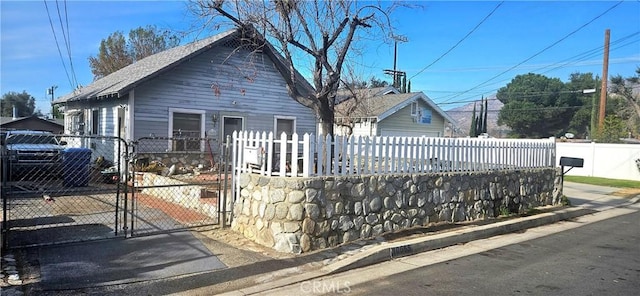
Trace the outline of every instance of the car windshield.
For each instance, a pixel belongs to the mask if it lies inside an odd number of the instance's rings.
[[[55,137],[51,135],[43,135],[21,134],[13,134],[8,137],[5,144],[9,145],[14,144],[49,144],[58,145],[59,143]]]

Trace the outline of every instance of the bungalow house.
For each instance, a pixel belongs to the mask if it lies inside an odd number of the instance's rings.
[[[206,153],[210,146],[213,150],[236,130],[272,131],[278,134],[282,132],[316,133],[316,118],[312,110],[295,101],[288,93],[284,77],[290,76],[279,55],[271,45],[256,44],[239,29],[233,29],[208,38],[151,55],[58,99],[53,103],[63,105],[65,116],[65,134],[112,136],[131,141],[145,137],[166,138],[159,150],[169,153]],[[304,94],[314,90],[302,77],[297,86]],[[209,147],[198,139],[209,139]]]
[[[344,91],[339,95],[344,98],[336,106],[336,124],[334,128],[335,133],[339,135],[370,136],[404,136],[417,137],[421,136],[434,137],[440,137],[451,136],[451,132],[456,126],[456,121],[435,104],[422,92],[401,93],[392,86],[380,88],[359,89],[348,95]]]

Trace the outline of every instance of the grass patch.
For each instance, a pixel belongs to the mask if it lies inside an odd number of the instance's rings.
[[[628,180],[612,179],[596,177],[578,176],[564,176],[564,181],[596,185],[623,188],[635,188],[640,189],[640,181]]]

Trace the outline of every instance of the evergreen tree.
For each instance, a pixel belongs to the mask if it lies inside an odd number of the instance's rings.
[[[474,105],[471,122],[469,136],[471,137],[475,137],[476,135],[476,128],[477,124],[476,113],[476,105],[474,102]]]
[[[488,115],[487,117],[488,111],[488,99],[483,99],[484,101],[484,109],[483,124],[482,128],[481,133],[487,133],[488,125],[487,121]]]
[[[485,122],[484,117],[485,111],[484,113],[484,109],[483,98],[481,101],[480,113],[479,111],[479,117],[477,117],[477,121],[476,132],[475,136],[477,137],[479,135],[483,132],[483,123]]]

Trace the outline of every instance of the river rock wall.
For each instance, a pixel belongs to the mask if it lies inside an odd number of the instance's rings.
[[[250,239],[281,252],[298,253],[332,247],[355,240],[375,237],[385,233],[441,222],[455,222],[494,218],[502,214],[521,213],[535,207],[560,203],[562,192],[557,172],[554,168],[464,173],[445,173],[390,175],[364,175],[358,176],[301,178],[260,176],[256,174],[243,174],[238,177],[240,197],[234,202],[232,228]]]

